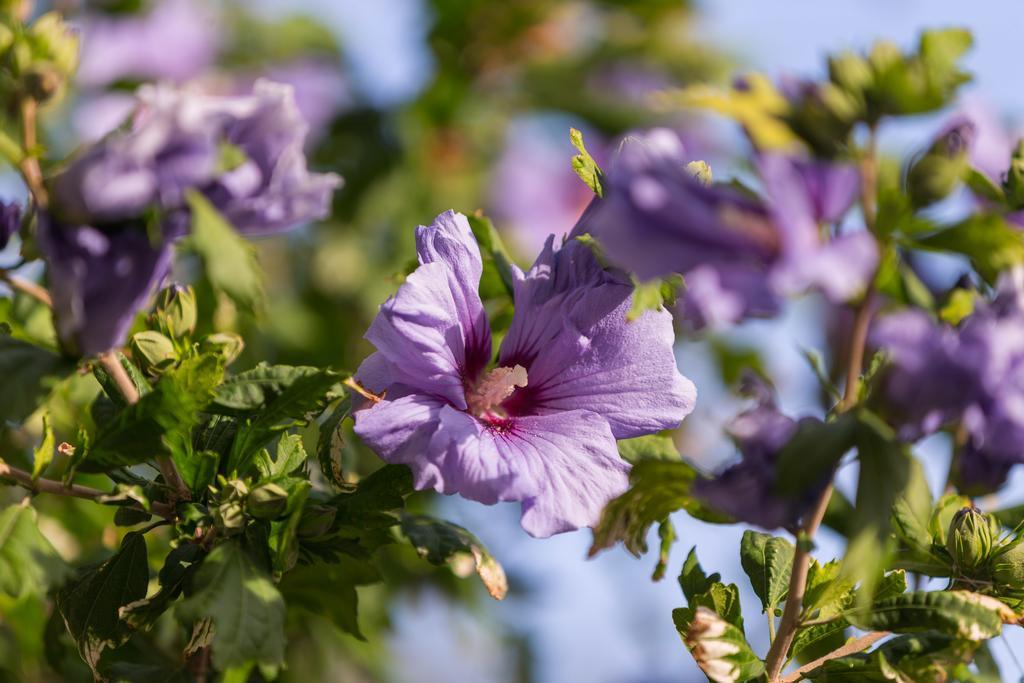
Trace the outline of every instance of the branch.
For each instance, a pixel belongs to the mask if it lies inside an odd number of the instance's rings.
[[[804,674],[811,672],[829,661],[860,652],[866,649],[878,641],[888,636],[890,632],[872,632],[850,642],[834,651],[827,654],[802,666],[792,673],[780,679],[780,683],[795,683],[803,678]]]
[[[47,289],[36,283],[13,274],[8,269],[0,269],[0,281],[2,281],[14,290],[20,291],[35,299],[46,306],[52,309],[52,299]]]
[[[100,355],[97,360],[111,377],[128,404],[133,405],[139,401],[140,394],[118,358],[116,352],[111,351]],[[178,471],[172,459],[168,455],[156,456],[156,461],[164,480],[171,488],[177,500],[191,500],[191,492]]]
[[[36,205],[42,208],[46,208],[48,204],[48,194],[43,181],[43,177],[36,151],[38,146],[37,131],[37,122],[38,104],[34,98],[25,97],[21,102],[22,135],[25,154],[20,163],[19,168],[25,182],[34,198]]]
[[[788,593],[776,637],[772,642],[765,663],[768,683],[777,683],[789,656],[789,651],[799,627],[811,558],[809,550],[813,538],[825,515],[833,490],[831,479],[800,527],[792,567]],[[857,404],[866,345],[874,303],[874,273],[866,292],[856,310],[846,363],[846,380],[843,396],[837,407],[839,413],[845,412]],[[876,134],[872,129],[867,151],[861,166],[862,183],[861,202],[866,224],[870,230],[874,226],[876,183]]]
[[[101,490],[76,484],[65,484],[59,481],[43,478],[39,478],[33,481],[32,476],[29,472],[11,466],[0,459],[0,477],[12,480],[33,493],[45,493],[96,501],[111,494]],[[172,506],[154,500],[151,504],[151,512],[169,520],[174,518],[174,511]],[[134,509],[145,510],[140,504],[131,504]]]

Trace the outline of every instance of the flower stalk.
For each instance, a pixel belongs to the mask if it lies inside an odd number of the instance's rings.
[[[776,635],[771,644],[765,663],[768,683],[778,683],[800,624],[811,559],[810,550],[812,540],[824,517],[834,488],[831,480],[801,524],[798,534],[787,597]],[[837,407],[838,412],[844,412],[857,405],[866,344],[874,303],[874,276],[856,310],[845,369],[846,379],[843,395]],[[875,199],[877,188],[877,132],[872,128],[866,152],[861,164],[861,205],[866,225],[870,231],[874,228],[876,210]]]

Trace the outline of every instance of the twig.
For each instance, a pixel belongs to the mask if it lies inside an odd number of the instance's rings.
[[[811,542],[825,515],[833,490],[831,479],[800,527],[792,566],[788,594],[776,635],[771,644],[765,663],[768,683],[777,683],[788,658],[788,654],[799,627],[811,558],[810,553]],[[837,407],[839,412],[844,412],[857,405],[866,344],[874,302],[874,275],[856,311],[846,362],[846,382],[843,396]],[[876,167],[877,137],[872,128],[866,154],[861,166],[862,181],[861,202],[865,222],[869,229],[873,228],[875,219]]]
[[[111,494],[101,490],[77,484],[65,484],[59,481],[43,478],[39,478],[33,481],[32,476],[29,472],[11,466],[0,459],[0,477],[12,480],[33,493],[46,493],[95,501]],[[149,508],[152,513],[169,520],[174,518],[174,511],[171,506],[154,500]],[[145,511],[141,504],[132,504],[130,507]]]
[[[2,281],[15,290],[20,291],[35,299],[46,306],[52,309],[52,299],[47,289],[38,284],[15,275],[6,269],[0,269],[0,281]]]
[[[38,145],[37,132],[37,122],[38,104],[34,98],[24,97],[21,102],[22,135],[25,155],[18,166],[26,183],[34,198],[36,205],[42,208],[46,208],[48,204],[48,194],[43,181],[43,176],[36,153]]]
[[[132,405],[138,402],[140,398],[139,392],[118,358],[116,352],[111,351],[100,355],[98,359],[102,367],[112,378],[126,402]],[[191,500],[191,492],[178,471],[173,461],[168,455],[156,456],[156,461],[164,480],[171,488],[177,500]]]
[[[863,651],[878,641],[888,636],[890,632],[872,632],[854,640],[839,648],[803,666],[781,679],[781,683],[794,683],[802,679],[804,674],[811,672],[829,661]]]

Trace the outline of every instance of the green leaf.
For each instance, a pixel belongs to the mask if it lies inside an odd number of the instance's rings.
[[[1006,201],[1006,196],[1002,188],[994,182],[983,172],[975,168],[968,168],[964,177],[965,182],[974,194],[998,205],[1003,205]]]
[[[658,560],[652,575],[652,581],[659,581],[664,578],[667,569],[671,548],[674,543],[677,539],[675,528],[670,519],[666,519],[659,524],[658,531],[658,535],[660,540]]]
[[[198,570],[205,551],[196,543],[184,543],[170,551],[158,575],[160,588],[154,595],[125,605],[121,610],[121,617],[134,628],[150,628],[181,594]]]
[[[958,253],[968,257],[979,274],[990,283],[994,282],[1000,272],[1024,262],[1024,233],[1010,225],[1003,216],[992,213],[979,213],[941,231],[909,241],[907,246],[934,251]]]
[[[84,471],[101,471],[141,463],[160,455],[173,455],[184,450],[191,450],[192,430],[200,421],[200,413],[213,397],[213,391],[222,378],[223,370],[220,358],[212,355],[200,355],[183,360],[180,366],[164,374],[151,392],[141,397],[138,402],[119,411],[113,419],[99,429],[80,467]]]
[[[13,598],[28,593],[43,593],[66,578],[70,571],[58,553],[38,529],[36,510],[27,504],[11,505],[0,513],[0,590]]]
[[[204,196],[195,190],[188,190],[186,196],[192,215],[192,231],[189,243],[202,260],[207,277],[215,289],[224,292],[239,304],[249,309],[254,308],[262,295],[261,273],[254,248],[236,231]]]
[[[345,485],[342,456],[345,446],[344,423],[351,413],[352,402],[351,395],[347,394],[328,415],[319,426],[317,448],[317,458],[322,473],[329,483],[337,488]]]
[[[413,490],[411,470],[405,465],[386,465],[362,480],[354,490],[341,493],[331,499],[330,503],[336,510],[336,524],[355,533],[392,526],[400,521],[395,513],[404,507],[406,498]]]
[[[680,634],[699,667],[714,681],[742,682],[762,676],[765,671],[764,663],[754,654],[744,635],[742,629],[727,621],[707,608],[699,607],[691,615],[685,614],[688,608],[673,610],[673,619]]]
[[[329,377],[332,381],[323,389],[324,393],[343,377],[334,371],[308,366],[270,365],[261,362],[254,368],[225,378],[216,391],[211,410],[227,415],[242,416],[270,405],[296,388],[307,384],[322,385]]]
[[[868,609],[855,609],[847,615],[853,624],[865,630],[881,630],[905,633],[933,631],[972,641],[984,640],[1001,634],[1003,619],[1016,621],[1013,612],[997,599],[966,591],[942,591],[928,592],[921,591],[903,594],[877,602]]]
[[[938,312],[939,318],[951,326],[955,326],[974,312],[977,295],[974,291],[960,288],[957,288],[950,291],[946,301]]]
[[[870,604],[874,590],[891,553],[894,549],[890,532],[893,507],[897,500],[906,493],[920,475],[919,466],[905,445],[897,442],[889,427],[871,415],[863,411],[860,416],[861,422],[857,430],[857,443],[860,468],[855,509],[851,525],[851,537],[843,563],[843,575],[862,586],[857,595],[860,607]]]
[[[242,547],[235,543],[229,542],[216,547],[203,562],[193,581],[194,592],[177,606],[176,612],[182,621],[193,622],[210,619],[213,625],[211,649],[214,665],[221,669],[257,664],[275,667],[283,663],[285,643],[284,630],[285,602],[268,574],[257,566]]]
[[[380,581],[382,577],[374,565],[367,561],[353,558],[344,558],[339,564],[325,564],[321,563],[299,566],[285,574],[280,584],[280,589],[289,607],[302,609],[308,612],[325,616],[341,629],[361,640],[365,640],[358,624],[358,603],[357,586],[372,584]],[[329,585],[329,592],[323,589]]]
[[[643,460],[655,460],[680,461],[681,458],[670,431],[664,431],[659,433],[617,441],[618,450],[621,457],[633,465]]]
[[[632,554],[639,556],[647,551],[646,535],[651,526],[667,518],[670,513],[683,508],[693,516],[706,521],[724,522],[728,519],[709,510],[691,496],[690,492],[697,475],[691,465],[681,461],[655,460],[644,460],[637,463],[630,472],[630,490],[609,502],[593,532],[593,541],[589,552],[591,556],[621,541]]]
[[[115,380],[100,364],[94,364],[93,369],[93,374],[101,386],[106,396],[116,408],[122,408],[128,405]],[[140,396],[144,396],[152,391],[152,387],[146,377],[138,367],[120,351],[114,351],[115,357],[124,369]]]
[[[284,429],[306,423],[307,414],[320,412],[329,400],[328,394],[341,378],[339,373],[326,369],[260,365],[255,369],[235,377],[246,377],[233,383],[234,390],[218,397],[217,406],[224,407],[229,404],[235,409],[248,401],[250,405],[257,393],[261,396],[259,412],[239,428],[231,448],[226,468],[229,473],[244,474],[258,451],[277,433]],[[247,400],[240,399],[244,395],[249,396]]]
[[[297,536],[298,527],[302,519],[303,507],[312,485],[306,480],[292,479],[293,484],[289,487],[286,511],[283,519],[272,522],[268,539],[268,544],[271,556],[271,564],[275,576],[279,576],[294,567],[298,559],[299,551]]]
[[[258,458],[256,464],[262,479],[276,479],[284,477],[294,472],[303,466],[308,458],[307,454],[303,445],[303,440],[300,434],[286,434],[282,435],[278,442],[275,458],[272,460],[268,457],[264,459]]]
[[[782,538],[747,530],[743,535],[740,547],[741,564],[750,581],[755,593],[761,600],[764,612],[773,613],[775,608],[787,594],[795,548],[790,542]]]
[[[857,421],[853,414],[845,413],[830,422],[821,422],[814,420],[801,421],[796,432],[779,454],[777,465],[777,487],[781,495],[792,495],[801,493],[817,486],[832,473],[842,456],[853,447]]]
[[[674,275],[667,278],[641,282],[634,278],[634,288],[631,307],[627,314],[627,321],[631,322],[637,320],[648,311],[660,311],[666,306],[675,305],[677,289],[683,285],[683,277],[678,275]]]
[[[933,504],[929,487],[922,468],[916,460],[910,463],[910,478],[907,486],[903,493],[897,497],[893,507],[893,527],[897,537],[909,550],[913,558],[927,562],[934,558],[931,551],[933,541],[929,526],[929,521]]]
[[[449,564],[460,556],[468,556],[472,558],[476,571],[491,597],[500,600],[504,598],[508,589],[507,581],[503,568],[489,553],[475,536],[462,527],[452,523],[422,515],[402,514],[401,519],[401,531],[415,548],[418,554],[432,564],[437,565]]]
[[[700,564],[694,547],[690,551],[685,561],[678,580],[683,593],[688,601],[694,601],[698,595],[708,592],[713,584],[720,582],[721,574],[706,575]]]
[[[5,390],[0,393],[0,420],[19,423],[35,411],[56,383],[74,370],[74,363],[52,352],[25,341],[11,337],[6,326],[0,325],[0,377],[3,377]]]
[[[503,297],[507,298],[513,296],[513,261],[498,232],[490,219],[480,214],[466,216],[481,252],[483,267],[479,289],[481,298],[485,300]]]
[[[130,637],[130,626],[119,617],[122,607],[145,597],[149,579],[145,539],[141,533],[131,532],[125,536],[117,553],[101,565],[85,572],[67,584],[56,595],[56,605],[70,634],[76,643],[82,657],[95,672],[101,655],[107,648],[117,648]]]
[[[573,169],[583,182],[599,197],[603,197],[602,181],[603,173],[593,158],[586,150],[581,132],[574,128],[570,128],[570,141],[579,153],[572,158],[572,165]]]
[[[40,444],[34,450],[32,477],[33,482],[37,481],[52,461],[56,446],[54,434],[50,422],[49,415],[44,415],[42,422],[43,435]]]

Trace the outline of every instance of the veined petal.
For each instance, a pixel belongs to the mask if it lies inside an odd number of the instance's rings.
[[[417,489],[431,488],[438,479],[437,464],[430,456],[428,445],[440,425],[440,413],[445,404],[441,399],[420,394],[412,394],[393,400],[384,400],[365,409],[354,411],[355,433],[386,462],[393,464],[407,464],[413,472],[415,485]]]
[[[464,216],[449,212],[440,216],[431,227],[419,227],[417,238],[421,264],[406,280],[395,295],[384,304],[365,336],[377,349],[380,356],[387,361],[386,368],[376,358],[374,375],[444,398],[458,409],[466,409],[464,382],[475,378],[490,357],[490,333],[485,312],[477,292],[482,266],[479,252]]]
[[[588,249],[570,241],[559,252],[552,252],[549,244],[535,266],[516,287],[516,313],[501,350],[499,365],[511,367],[519,363],[528,369],[529,385],[517,391],[507,405],[514,414],[549,413],[557,411],[584,410],[595,412],[607,420],[615,438],[628,438],[675,427],[693,408],[696,398],[696,387],[677,371],[673,350],[674,337],[670,313],[666,311],[649,311],[631,323],[626,317],[631,305],[632,287],[620,275],[602,270]]]

